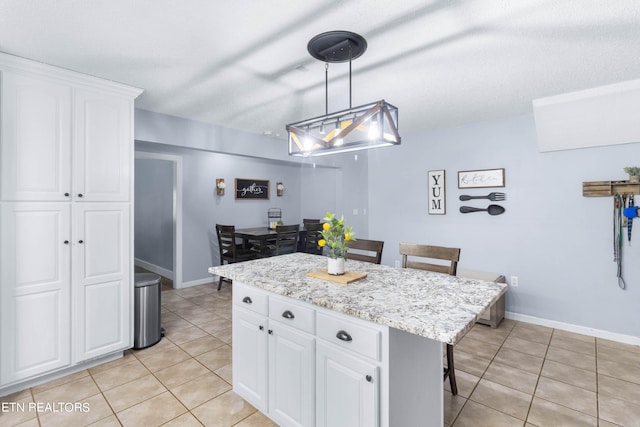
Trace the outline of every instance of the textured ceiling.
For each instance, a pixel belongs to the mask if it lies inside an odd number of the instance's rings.
[[[349,30],[367,38],[368,50],[353,63],[353,106],[384,99],[400,108],[400,133],[530,112],[532,99],[633,79],[640,78],[640,2],[636,0],[597,1],[591,0],[485,0],[447,1],[403,0],[222,0],[0,0],[0,51],[136,86],[146,90],[135,103],[140,108],[259,133],[267,131],[284,136],[284,124],[325,114],[324,64],[312,58],[305,49],[309,38],[328,30]],[[329,64],[329,111],[348,108],[348,64]]]

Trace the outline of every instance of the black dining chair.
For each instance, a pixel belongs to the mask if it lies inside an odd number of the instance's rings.
[[[381,259],[384,243],[383,241],[362,239],[359,238],[348,243],[349,249],[347,253],[346,258],[350,260],[357,260],[377,264],[381,264]]]
[[[222,266],[225,262],[228,264],[249,260],[257,258],[257,254],[253,251],[249,249],[246,249],[236,243],[235,232],[235,226],[231,225],[226,225],[216,224],[216,230],[218,241],[220,256],[220,263]],[[220,276],[218,287],[218,292],[221,288],[223,280],[231,283],[231,280]]]
[[[322,239],[321,230],[322,232],[322,225],[319,221],[318,223],[307,223],[304,225],[305,229],[304,238],[304,244],[303,251],[307,253],[316,254],[322,254],[322,249],[318,245],[318,241]]]
[[[280,225],[276,226],[276,234],[275,255],[279,255],[297,252],[300,224],[295,224],[293,225]]]
[[[400,253],[402,256],[402,267],[419,269],[437,272],[455,276],[457,271],[457,265],[460,255],[461,248],[451,248],[438,246],[414,244],[404,243],[400,243]],[[443,380],[449,379],[452,394],[457,396],[457,386],[455,377],[454,360],[454,346],[451,344],[446,344],[446,350],[447,366],[444,370]],[[425,258],[432,260],[440,260],[437,263],[433,262],[416,261],[414,257]]]

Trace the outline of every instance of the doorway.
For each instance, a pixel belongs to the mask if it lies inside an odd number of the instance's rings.
[[[134,206],[135,238],[134,257],[136,266],[168,278],[172,280],[174,288],[182,288],[182,158],[178,156],[160,153],[136,151]]]

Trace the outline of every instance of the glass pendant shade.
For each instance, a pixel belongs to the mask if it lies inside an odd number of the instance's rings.
[[[305,157],[332,154],[400,144],[401,140],[398,130],[398,108],[382,100],[376,102],[318,117],[286,125],[289,145],[289,155]]]

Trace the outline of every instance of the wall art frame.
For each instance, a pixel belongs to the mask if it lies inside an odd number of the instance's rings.
[[[427,199],[428,205],[428,214],[435,215],[442,215],[446,214],[446,181],[445,170],[433,170],[428,172],[428,195]]]
[[[267,180],[240,178],[235,178],[235,200],[269,200],[269,188],[270,180]]]
[[[474,170],[458,171],[458,188],[478,188],[501,187],[505,186],[505,168],[497,168],[495,169]]]

